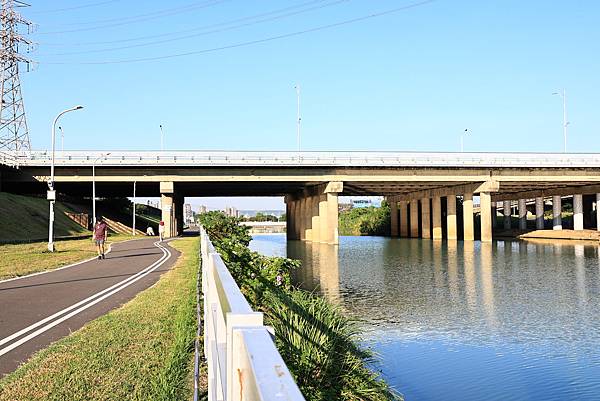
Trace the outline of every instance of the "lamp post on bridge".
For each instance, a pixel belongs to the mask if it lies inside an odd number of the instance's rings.
[[[567,127],[569,124],[567,117],[566,98],[566,90],[564,89],[563,88],[562,92],[554,92],[551,94],[556,95],[557,95],[561,97],[563,102],[563,127],[564,147],[564,153],[568,152],[567,151]]]
[[[110,152],[108,153],[102,154],[93,160],[92,165],[92,178],[93,182],[92,193],[93,212],[92,210],[93,217],[92,215],[93,226],[95,226],[96,222],[96,197],[95,166],[97,161],[111,154]]]
[[[462,134],[461,132],[460,141],[460,151],[463,152],[464,152],[464,135],[468,134],[470,131],[467,129],[466,128]]]
[[[54,243],[53,238],[54,232],[53,228],[54,220],[54,206],[56,199],[54,176],[55,166],[55,142],[56,124],[61,116],[69,112],[79,110],[83,108],[83,106],[79,105],[68,109],[67,109],[59,113],[55,118],[52,125],[51,140],[52,151],[50,179],[48,183],[49,191],[48,189],[47,197],[50,202],[49,211],[49,228],[48,251],[54,252]]]
[[[302,151],[301,150],[301,138],[300,133],[301,125],[300,104],[300,86],[301,85],[297,84],[293,87],[296,89],[297,99],[297,140],[298,152]]]
[[[164,135],[163,128],[162,124],[159,125],[161,136],[160,135],[161,145],[161,151],[164,151]]]

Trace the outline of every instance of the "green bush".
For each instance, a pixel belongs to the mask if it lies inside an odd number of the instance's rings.
[[[263,256],[250,250],[247,246],[250,240],[247,227],[238,225],[238,220],[216,212],[200,215],[200,220],[240,288],[254,309],[264,313],[266,322],[275,328],[277,346],[306,399],[310,401],[332,401],[336,400],[367,401],[402,400],[376,373],[372,373],[366,366],[373,356],[356,345],[359,333],[355,323],[342,314],[339,308],[331,304],[325,299],[294,287],[291,282],[291,271],[300,266],[300,262],[286,258]]]
[[[344,235],[359,236],[364,235],[389,236],[390,232],[390,209],[387,203],[383,202],[380,208],[373,207],[355,208],[341,212],[339,216],[339,229],[340,235]]]

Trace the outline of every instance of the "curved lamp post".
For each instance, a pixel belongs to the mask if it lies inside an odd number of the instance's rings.
[[[59,113],[53,121],[51,142],[52,146],[51,169],[50,180],[48,184],[49,189],[47,198],[50,202],[49,217],[49,232],[48,249],[50,252],[54,252],[53,232],[54,216],[54,204],[56,199],[56,195],[54,186],[55,154],[55,137],[56,125],[60,117],[65,114],[69,112],[79,110],[83,108],[83,106],[79,105],[63,111]]]

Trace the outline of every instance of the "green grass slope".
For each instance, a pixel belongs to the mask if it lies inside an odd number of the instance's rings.
[[[4,192],[0,192],[0,242],[38,240],[47,238],[48,232],[49,203],[46,199],[23,196]],[[75,236],[88,234],[88,231],[70,219],[65,215],[65,211],[70,211],[62,204],[58,201],[55,205],[55,221],[54,225],[55,237]]]

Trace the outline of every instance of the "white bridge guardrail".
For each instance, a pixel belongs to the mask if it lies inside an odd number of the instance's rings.
[[[125,167],[162,166],[219,167],[223,166],[242,167],[262,166],[273,167],[400,167],[499,168],[558,168],[562,167],[579,168],[589,168],[600,167],[600,153],[560,153],[444,152],[393,152],[349,151],[305,151],[301,152],[253,151],[111,151],[109,155],[102,151],[56,151],[55,156],[55,166],[91,166],[92,161],[101,156],[106,155],[97,162],[96,166]],[[49,166],[51,162],[51,154],[47,151],[33,151],[21,152],[7,151],[0,154],[0,164],[38,167]]]
[[[288,369],[276,348],[268,328],[263,325],[263,314],[252,310],[220,256],[215,250],[205,230],[201,227],[201,243],[202,289],[204,300],[204,347],[208,368],[208,401],[305,401]]]

